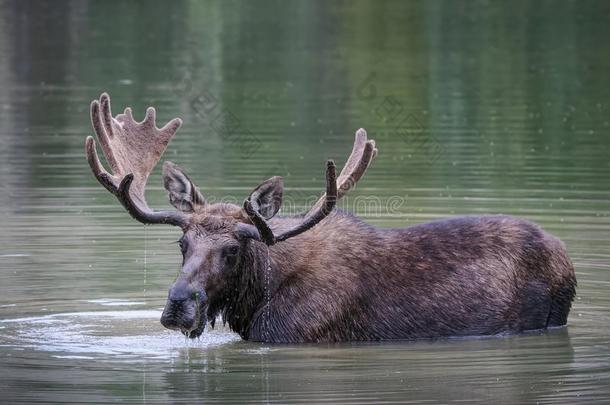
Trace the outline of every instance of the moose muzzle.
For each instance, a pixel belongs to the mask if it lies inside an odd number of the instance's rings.
[[[185,283],[177,282],[170,288],[167,301],[161,317],[161,324],[168,329],[179,330],[186,336],[190,338],[195,338],[201,335],[205,327],[207,320],[206,312],[207,306],[207,297],[204,290],[193,288]]]

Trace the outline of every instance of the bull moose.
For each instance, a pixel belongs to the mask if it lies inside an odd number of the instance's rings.
[[[575,292],[576,280],[572,264],[561,241],[530,222],[509,216],[470,216],[453,218],[397,229],[381,229],[367,224],[350,213],[335,209],[336,202],[356,184],[377,154],[374,141],[368,139],[364,129],[357,130],[352,152],[337,178],[333,161],[326,162],[326,191],[308,213],[295,216],[278,216],[283,194],[282,177],[273,177],[258,185],[245,200],[243,207],[225,203],[209,204],[182,168],[168,161],[163,164],[163,181],[174,211],[153,211],[145,201],[145,188],[149,175],[182,123],[177,117],[160,129],[155,126],[155,108],[149,107],[142,122],[135,122],[130,107],[116,117],[112,116],[109,96],[105,93],[91,103],[91,121],[111,172],[105,170],[99,160],[94,139],[87,136],[86,151],[88,162],[97,180],[119,200],[133,218],[145,224],[167,224],[181,227],[183,234],[179,242],[183,258],[182,267],[171,289],[160,322],[167,328],[179,330],[189,338],[200,337],[209,319],[212,329],[218,316],[245,340],[271,342],[323,342],[407,339],[516,333],[565,325]]]

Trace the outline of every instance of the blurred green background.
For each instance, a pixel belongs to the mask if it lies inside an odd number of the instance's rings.
[[[486,402],[593,402],[608,397],[609,298],[610,118],[610,3],[603,1],[333,1],[110,1],[0,1],[0,319],[100,309],[98,299],[117,299],[138,302],[155,311],[164,303],[166,291],[180,265],[176,229],[143,226],[131,220],[115,199],[94,181],[84,158],[84,138],[92,133],[88,104],[105,90],[111,95],[115,114],[130,105],[139,119],[148,105],[157,107],[159,125],[178,115],[185,122],[164,156],[186,168],[208,199],[241,202],[259,182],[273,175],[284,175],[287,189],[284,215],[303,211],[323,190],[323,163],[329,157],[342,164],[350,151],[354,132],[363,126],[376,141],[380,154],[358,186],[341,204],[377,226],[403,226],[458,214],[506,213],[531,219],[563,239],[576,266],[579,289],[567,334],[480,343],[453,343],[357,349],[292,348],[280,350],[243,345],[181,349],[168,371],[163,360],[127,371],[114,370],[115,355],[92,356],[101,365],[87,369],[90,360],[55,358],[37,343],[21,344],[26,335],[52,341],[42,330],[0,325],[0,384],[6,400],[78,399],[85,395],[99,399],[161,400],[280,401],[284,392],[290,399],[396,401],[404,400],[442,402],[458,399]],[[167,207],[158,167],[149,181],[148,199],[152,207]],[[145,319],[145,334],[163,333],[156,320]],[[83,365],[79,388],[66,385]],[[55,372],[56,379],[35,372],[40,364]],[[225,393],[212,398],[198,384]],[[251,397],[240,397],[239,384],[247,384]],[[161,385],[147,388],[146,378]],[[245,372],[225,378],[223,372]]]

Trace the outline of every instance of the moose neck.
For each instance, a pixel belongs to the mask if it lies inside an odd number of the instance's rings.
[[[273,287],[270,285],[276,272],[271,266],[270,249],[261,243],[250,241],[244,254],[237,266],[227,289],[227,295],[220,300],[223,307],[219,311],[232,330],[245,337],[252,322],[258,310],[262,308],[271,295]]]
[[[247,339],[253,325],[259,321],[259,328],[269,327],[269,325],[263,325],[265,319],[258,319],[266,314],[265,310],[270,303],[279,287],[292,274],[296,267],[301,267],[304,263],[303,253],[298,244],[290,240],[270,247],[266,247],[263,243],[250,241],[245,252],[236,269],[227,289],[227,294],[220,299],[219,307],[214,312],[222,314],[224,321],[228,323],[232,330]]]
[[[336,243],[328,243],[327,235],[335,235],[333,240],[344,240],[348,234],[351,243],[343,243],[341,250],[345,256],[348,249],[365,249],[354,237],[357,232],[371,233],[372,228],[350,215],[338,211],[332,214],[332,219],[318,225],[313,229],[295,238],[281,242],[269,247],[260,242],[249,241],[243,256],[233,274],[224,296],[218,301],[221,308],[217,308],[216,313],[220,313],[232,329],[246,339],[264,339],[271,338],[281,324],[276,322],[281,314],[281,309],[274,306],[282,287],[302,278],[306,278],[320,266],[321,259],[319,252],[330,252],[336,249]],[[298,217],[275,217],[272,222],[275,229],[285,229],[301,219]],[[215,319],[212,315],[208,319]],[[325,256],[333,255],[329,253]]]

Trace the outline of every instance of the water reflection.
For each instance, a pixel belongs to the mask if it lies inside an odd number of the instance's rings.
[[[71,381],[76,373],[83,379],[96,378],[107,369],[120,369],[123,377],[120,387],[130,399],[161,398],[176,401],[201,397],[211,402],[278,401],[297,401],[316,402],[345,399],[372,402],[383,400],[418,403],[432,398],[439,403],[458,400],[485,402],[493,399],[515,404],[543,399],[558,400],[565,394],[562,384],[577,384],[586,391],[588,375],[581,372],[591,367],[586,359],[576,360],[568,329],[564,328],[518,336],[472,339],[440,339],[435,341],[305,345],[262,345],[240,341],[236,335],[222,329],[209,332],[197,343],[154,327],[161,313],[157,310],[124,310],[83,312],[4,320],[0,332],[3,347],[28,351],[22,356],[18,351],[8,355],[8,364],[15,355],[27,361],[64,362],[69,368],[58,370],[48,382]],[[29,368],[7,377],[8,385],[31,378]],[[101,386],[101,398],[118,394],[115,388]],[[64,392],[47,392],[47,400],[62,400]]]
[[[523,403],[542,398],[558,399],[562,381],[574,379],[573,351],[566,329],[541,336],[467,341],[449,341],[363,345],[301,346],[275,346],[252,349],[239,347],[244,344],[235,344],[228,350],[199,352],[193,349],[186,354],[179,366],[164,374],[163,391],[176,399],[187,393],[213,401],[295,401],[316,402],[344,400],[348,397],[350,402],[377,402],[382,400],[417,403],[433,398],[435,403],[454,401],[487,402],[493,399],[506,403]],[[562,378],[555,378],[558,372]]]

